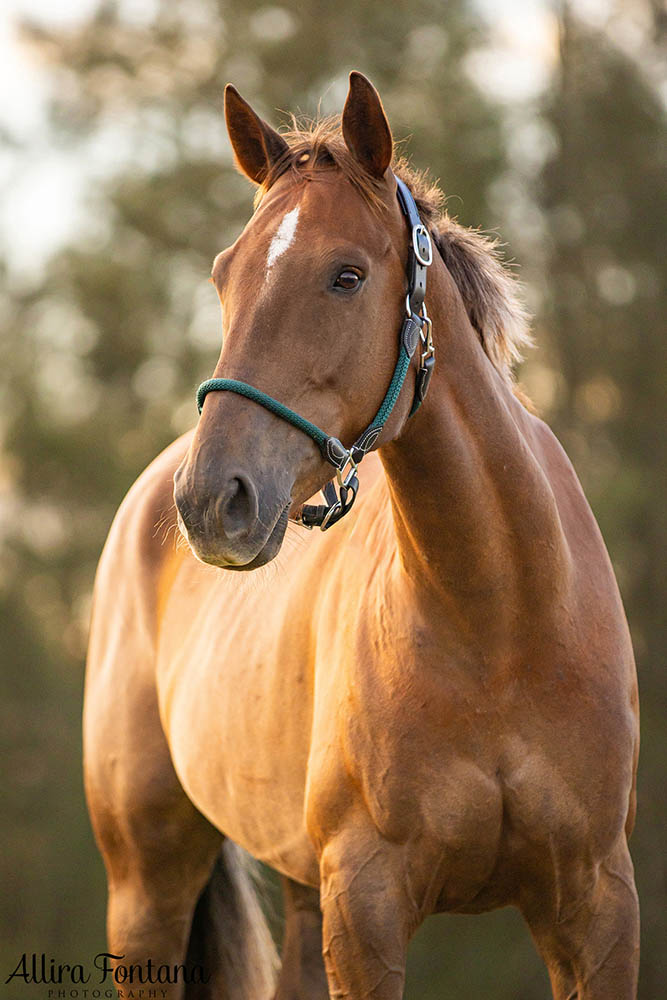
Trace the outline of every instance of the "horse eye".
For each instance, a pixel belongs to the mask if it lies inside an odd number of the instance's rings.
[[[354,271],[346,269],[339,274],[333,286],[347,290],[353,290],[357,288],[360,283],[361,279],[360,275]]]

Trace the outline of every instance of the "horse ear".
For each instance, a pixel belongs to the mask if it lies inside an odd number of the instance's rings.
[[[352,71],[349,78],[349,90],[342,115],[342,127],[344,139],[349,150],[367,171],[376,178],[381,178],[391,163],[393,152],[393,142],[389,124],[378,93],[368,79],[359,72]]]
[[[253,182],[259,185],[263,182],[272,164],[288,150],[288,145],[278,132],[260,118],[232,85],[228,84],[225,89],[225,117],[228,131],[236,162],[240,170]]]

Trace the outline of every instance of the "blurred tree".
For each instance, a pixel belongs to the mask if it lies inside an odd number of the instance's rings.
[[[667,817],[664,795],[656,794],[664,768],[664,718],[667,711],[667,675],[664,668],[665,638],[665,568],[667,564],[667,523],[665,519],[667,456],[667,422],[664,403],[667,386],[667,339],[664,325],[667,251],[664,235],[664,182],[667,152],[664,105],[633,59],[602,35],[576,20],[566,4],[561,22],[560,71],[545,113],[557,139],[557,152],[543,171],[540,196],[548,233],[549,302],[544,315],[563,378],[552,420],[578,470],[613,558],[631,627],[638,666],[642,704],[642,751],[640,760],[638,825],[632,843],[642,904],[643,948],[641,996],[661,996],[667,975],[664,946],[667,879],[663,846]],[[659,41],[661,26],[655,7],[654,38]]]

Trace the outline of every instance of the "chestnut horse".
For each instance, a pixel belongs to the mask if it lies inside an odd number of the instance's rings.
[[[256,211],[238,240],[215,259],[212,278],[222,303],[223,345],[215,376],[238,386],[209,384],[197,428],[171,445],[137,480],[115,519],[98,571],[85,701],[85,774],[89,807],[109,878],[108,938],[119,967],[166,967],[176,981],[161,987],[170,999],[397,1000],[403,995],[408,941],[426,916],[439,911],[476,913],[511,904],[522,912],[560,1000],[629,1000],[637,995],[638,905],[627,838],[633,824],[638,732],[636,678],[628,629],[609,558],[574,471],[555,437],[514,392],[510,366],[529,336],[515,285],[487,239],[460,226],[441,211],[436,189],[394,156],[390,130],[378,94],[364,77],[353,72],[341,121],[279,135],[229,86],[225,117],[238,166],[259,187]],[[347,457],[340,483],[356,495],[355,456],[347,449],[374,417],[395,377],[415,285],[414,262],[430,252],[417,246],[397,194],[397,175],[411,191],[434,248],[426,292],[437,359],[428,394],[419,408],[428,326],[421,308],[412,311],[422,343],[394,388],[391,411],[361,470],[358,502],[331,530],[304,533],[304,502],[332,478],[332,467],[306,427],[327,428]],[[281,972],[250,881],[248,853],[281,873],[287,903]]]

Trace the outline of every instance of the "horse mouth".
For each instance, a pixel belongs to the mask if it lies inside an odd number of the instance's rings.
[[[238,571],[248,571],[256,569],[272,561],[277,555],[282,545],[287,527],[290,504],[288,503],[280,514],[266,542],[257,554],[248,563],[224,563],[222,568]]]
[[[291,502],[286,504],[278,516],[268,537],[257,553],[244,560],[242,552],[232,556],[228,553],[224,554],[213,539],[203,539],[190,532],[179,511],[177,515],[178,528],[196,559],[203,564],[221,569],[245,572],[256,569],[272,561],[277,555],[282,545],[287,527]]]

